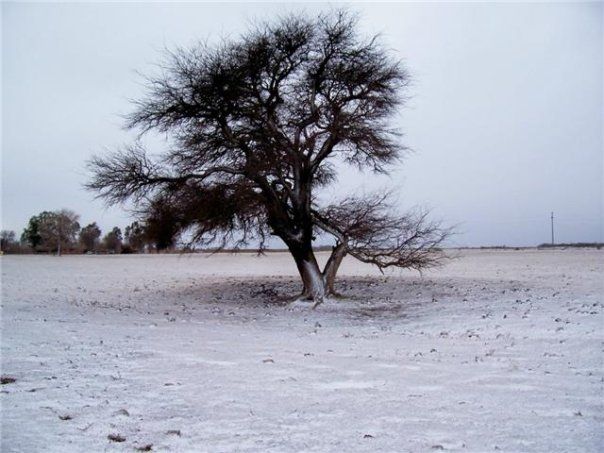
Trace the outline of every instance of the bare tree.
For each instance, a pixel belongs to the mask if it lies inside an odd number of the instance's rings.
[[[89,164],[93,177],[86,186],[110,203],[132,200],[142,213],[171,225],[168,235],[189,228],[199,242],[240,245],[259,239],[261,250],[268,235],[276,235],[286,244],[298,268],[307,296],[320,304],[326,292],[326,281],[314,254],[312,244],[318,229],[330,232],[340,240],[342,223],[333,209],[325,211],[316,206],[316,191],[336,180],[336,162],[340,161],[379,173],[387,172],[389,165],[397,161],[403,150],[397,129],[389,125],[401,103],[409,78],[401,64],[376,38],[364,39],[357,35],[357,19],[345,10],[313,18],[288,16],[273,23],[262,23],[236,41],[227,41],[215,47],[204,45],[171,53],[160,75],[148,78],[148,95],[136,103],[136,110],[128,117],[128,126],[145,132],[152,130],[169,135],[171,149],[161,158],[152,161],[139,142],[106,157],[96,157]],[[347,253],[380,266],[396,265],[394,259],[387,260],[382,247],[396,246],[394,220],[374,223],[374,229],[389,226],[389,233],[374,232],[363,239],[352,235],[346,242]],[[400,259],[398,265],[407,266],[411,261]]]

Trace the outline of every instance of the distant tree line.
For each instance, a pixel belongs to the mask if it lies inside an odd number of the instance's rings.
[[[67,208],[55,211],[44,211],[30,218],[19,239],[14,231],[4,229],[0,233],[0,252],[5,253],[44,253],[60,255],[65,253],[72,254],[82,253],[89,254],[103,253],[107,254],[156,252],[175,249],[175,237],[158,219],[151,218],[145,221],[134,221],[122,231],[117,225],[104,235],[96,221],[82,227],[79,222],[79,215]]]

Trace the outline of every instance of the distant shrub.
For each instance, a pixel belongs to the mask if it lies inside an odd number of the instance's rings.
[[[545,243],[538,245],[538,248],[595,248],[599,250],[604,246],[604,243],[594,242],[589,243],[587,242],[578,242],[576,243],[563,243],[555,244]]]

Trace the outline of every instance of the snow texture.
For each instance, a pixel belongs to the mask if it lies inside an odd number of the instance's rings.
[[[5,256],[0,259],[2,270],[2,376],[17,379],[2,385],[1,452],[82,452],[99,451],[260,452],[427,451],[590,452],[603,451],[603,295],[604,252],[595,250],[507,250],[503,251],[461,251],[458,259],[422,277],[410,272],[391,272],[385,276],[348,258],[343,262],[338,288],[348,298],[328,300],[315,311],[309,303],[286,303],[300,288],[295,266],[288,254],[270,253],[263,257],[247,254],[131,256]]]

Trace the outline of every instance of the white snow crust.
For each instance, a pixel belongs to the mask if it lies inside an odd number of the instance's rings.
[[[309,303],[287,303],[301,288],[292,258],[284,253],[253,254],[102,256],[2,256],[1,335],[1,373],[17,380],[1,386],[1,452],[68,452],[135,451],[147,447],[155,451],[194,452],[350,452],[497,451],[520,452],[598,452],[604,444],[603,300],[604,286],[604,250],[466,250],[442,268],[424,274],[396,271],[384,275],[347,257],[336,288],[347,297],[329,300],[312,311]],[[111,441],[108,435],[121,435],[122,442]]]

